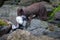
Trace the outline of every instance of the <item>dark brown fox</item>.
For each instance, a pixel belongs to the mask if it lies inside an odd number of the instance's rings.
[[[40,18],[39,19],[43,20],[47,20],[47,11],[44,5],[44,3],[41,2],[35,3],[31,5],[24,8],[18,10],[18,15],[21,15],[19,14],[24,15],[28,17],[30,16],[31,18],[33,15],[37,15],[35,16]]]

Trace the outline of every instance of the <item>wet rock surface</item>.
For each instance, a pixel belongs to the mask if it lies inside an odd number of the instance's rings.
[[[7,40],[8,34],[4,34],[1,38],[0,36],[0,40]]]
[[[45,28],[49,27],[48,23],[37,19],[33,19],[31,22],[30,26],[27,28],[28,31],[37,36],[40,36],[45,34],[45,35],[55,38],[60,38],[59,34],[60,36],[60,28],[59,28],[56,26],[54,26],[54,31],[50,31],[50,30]]]
[[[29,32],[25,30],[23,30],[17,29],[17,30],[9,34],[6,34],[1,37],[0,36],[0,40],[58,40],[60,39],[55,39],[51,37],[47,36],[43,36],[39,37],[33,35]]]
[[[16,24],[16,20],[15,19],[17,15],[17,10],[19,6],[15,5],[3,5],[0,9],[0,18],[3,19],[8,19],[15,24]]]
[[[55,13],[55,17],[56,19],[60,19],[60,11],[59,11]]]
[[[7,40],[12,40],[13,39],[13,40],[20,40],[21,39],[21,40],[25,40],[26,39],[26,40],[30,40],[29,38],[31,37],[32,39],[31,40],[37,40],[37,39],[40,40],[40,39],[43,40],[46,39],[46,40],[49,39],[49,40],[60,40],[60,28],[58,28],[57,26],[54,26],[54,31],[51,31],[48,28],[49,27],[49,23],[48,22],[42,21],[38,19],[33,19],[31,20],[30,24],[27,29],[24,30],[20,30],[21,29],[17,30],[9,34],[9,36],[7,36],[7,34],[6,34],[6,37],[4,35],[2,37],[0,37],[1,40],[4,40],[7,39]],[[36,37],[38,36],[39,38]],[[26,32],[25,30],[27,30]],[[28,36],[26,37],[26,36]],[[18,38],[16,39],[16,38]],[[25,38],[23,39],[23,38]],[[54,38],[56,38],[54,39]],[[1,27],[0,28],[1,28]],[[31,35],[31,36],[30,36]],[[44,36],[45,35],[45,36]]]
[[[0,28],[0,37],[4,35],[5,34],[9,33],[11,29],[11,27],[7,26],[2,26],[4,27]]]
[[[56,39],[46,36],[37,37],[33,35],[29,32],[24,30],[18,30],[20,29],[17,30],[10,34],[9,35],[7,39],[8,40],[54,40]]]
[[[35,35],[42,35],[44,31],[48,31],[45,29],[48,27],[48,23],[37,19],[33,19],[30,24],[30,25],[27,29],[28,31]]]

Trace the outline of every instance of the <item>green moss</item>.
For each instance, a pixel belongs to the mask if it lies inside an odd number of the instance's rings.
[[[0,21],[0,26],[6,26],[7,24],[8,23],[4,22],[1,18]]]

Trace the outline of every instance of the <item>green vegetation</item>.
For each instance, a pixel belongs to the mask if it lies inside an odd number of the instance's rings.
[[[59,11],[60,11],[60,5],[52,11],[50,16],[48,20],[49,21],[53,21],[54,19],[55,13]]]
[[[1,19],[0,20],[0,26],[7,26],[7,23],[5,22]]]
[[[50,16],[48,20],[48,22],[54,21],[55,17],[54,19],[56,12],[59,12],[60,10],[60,4],[58,7],[53,10],[50,14]],[[60,27],[60,23],[58,23],[57,26]]]

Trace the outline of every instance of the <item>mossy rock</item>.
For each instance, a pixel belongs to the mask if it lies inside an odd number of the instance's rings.
[[[1,19],[0,20],[0,26],[7,26],[7,23],[5,22]]]

